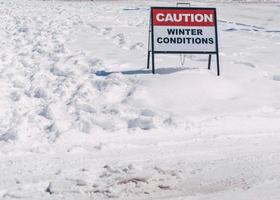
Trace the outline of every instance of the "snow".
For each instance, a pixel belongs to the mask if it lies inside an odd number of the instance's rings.
[[[99,199],[164,199],[168,200],[269,199],[280,199],[280,179],[279,175],[280,155],[280,102],[280,67],[278,53],[280,49],[279,9],[280,3],[241,3],[225,1],[193,1],[191,6],[217,6],[221,67],[221,76],[217,78],[215,70],[216,61],[213,57],[211,71],[207,70],[207,55],[186,55],[184,67],[180,63],[180,55],[156,55],[156,75],[146,69],[149,10],[150,5],[173,6],[174,1],[60,1],[0,0],[0,44],[0,172],[0,199]]]

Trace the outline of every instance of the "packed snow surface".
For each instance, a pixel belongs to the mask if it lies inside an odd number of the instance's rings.
[[[186,55],[184,66],[180,61],[180,55],[156,55],[156,75],[146,69],[148,33],[150,6],[174,6],[174,1],[58,1],[0,0],[0,171],[0,200],[14,199],[35,200],[53,199],[82,200],[122,199],[211,200],[249,200],[280,200],[280,43],[280,3],[226,3],[210,1],[193,1],[192,6],[208,6],[217,8],[221,67],[221,77],[216,76],[216,61],[214,56],[211,70],[207,70],[208,55]]]

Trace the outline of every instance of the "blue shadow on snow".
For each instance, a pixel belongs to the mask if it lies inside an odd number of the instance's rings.
[[[139,75],[150,74],[152,73],[151,70],[147,70],[141,69],[140,70],[136,70],[118,71],[107,71],[101,70],[103,71],[97,71],[94,73],[98,76],[108,76],[114,73],[120,73],[126,75]],[[155,72],[157,74],[170,74],[186,70],[197,69],[199,68],[157,68]]]

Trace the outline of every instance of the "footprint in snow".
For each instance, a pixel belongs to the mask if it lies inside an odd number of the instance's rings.
[[[276,81],[280,81],[280,75],[278,74],[272,76],[272,80]]]
[[[15,101],[15,102],[20,100],[21,95],[17,92],[16,91],[12,91],[14,92],[11,92],[10,96],[11,100]]]
[[[120,33],[114,36],[113,37],[114,40],[118,45],[123,46],[125,43],[125,37],[123,33]]]
[[[17,138],[17,132],[13,129],[8,129],[7,131],[2,134],[0,132],[0,141],[2,141],[6,142],[11,140],[12,141],[16,140]]]
[[[240,61],[234,61],[234,64],[239,64],[243,65],[247,67],[253,68],[257,68],[256,67],[253,63]]]
[[[108,35],[111,33],[112,29],[112,27],[108,27],[102,30],[102,35],[105,35],[103,36]]]
[[[143,130],[149,130],[155,127],[153,120],[154,119],[150,117],[146,117],[143,116],[136,118],[128,121],[128,128],[130,129],[134,129],[139,128]]]
[[[133,44],[130,48],[130,50],[142,49],[144,46],[144,44],[140,42],[139,42],[135,44]]]

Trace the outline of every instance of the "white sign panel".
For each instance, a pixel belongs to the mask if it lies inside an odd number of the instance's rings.
[[[217,52],[217,41],[216,12],[215,8],[169,8],[171,7],[166,8],[154,7],[152,10],[152,34],[153,50],[155,53],[160,52],[164,53],[165,52],[174,53],[178,52],[187,53],[213,53]]]

